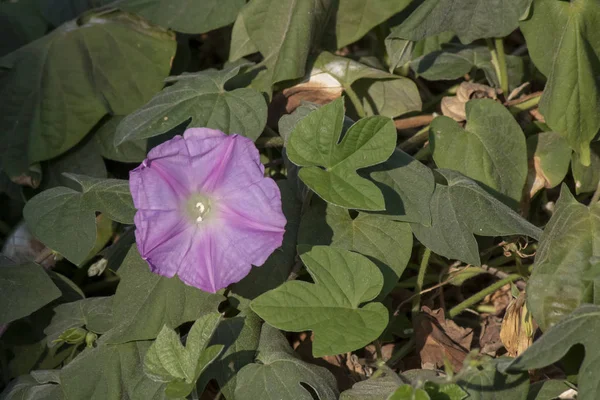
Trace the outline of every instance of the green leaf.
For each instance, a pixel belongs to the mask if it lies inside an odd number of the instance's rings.
[[[212,363],[210,368],[204,371],[198,381],[198,392],[203,389],[211,379],[215,379],[219,385],[221,391],[227,399],[234,398],[234,392],[237,385],[238,371],[246,365],[253,362],[258,345],[262,322],[258,316],[249,309],[249,301],[230,296],[230,300],[234,299],[242,301],[239,307],[241,312],[235,317],[222,320],[215,331],[209,344],[211,346],[220,345],[224,346],[224,350],[217,359]]]
[[[415,41],[449,31],[456,33],[462,42],[466,44],[470,43],[477,39],[486,38],[503,37],[507,36],[518,27],[519,20],[529,7],[531,0],[517,0],[509,2],[502,0],[465,0],[458,4],[453,0],[425,0],[419,2],[418,6],[394,32],[396,36]]]
[[[599,358],[595,357],[600,348],[600,343],[597,336],[592,333],[600,330],[600,307],[596,305],[586,304],[581,306],[557,324],[549,329],[522,354],[508,365],[502,367],[508,371],[524,371],[541,368],[552,364],[563,358],[572,347],[577,344],[583,345],[585,349],[585,357],[579,371],[578,378],[578,400],[595,400],[600,390],[600,380],[597,375],[600,370]]]
[[[527,307],[542,330],[547,330],[583,303],[597,302],[594,288],[600,278],[600,249],[600,204],[596,203],[589,207],[579,203],[564,185],[553,215],[543,232],[535,259],[532,275],[528,282]]]
[[[502,104],[490,99],[478,99],[467,102],[466,107],[467,123],[464,129],[453,119],[443,116],[437,118],[431,123],[430,140],[434,159],[438,167],[457,171],[468,177],[481,183],[495,195],[500,194],[499,198],[505,200],[506,195],[510,200],[505,201],[516,209],[520,201],[527,175],[527,151],[525,137],[519,125],[512,115]]]
[[[0,59],[0,66],[8,69],[0,77],[0,129],[3,148],[1,153],[2,167],[12,178],[26,172],[30,164],[58,156],[77,144],[105,114],[125,115],[142,105],[163,86],[163,78],[168,75],[175,48],[175,42],[171,34],[150,26],[138,17],[117,11],[91,14],[63,25],[48,35]],[[133,72],[132,68],[137,65],[145,65]]]
[[[528,156],[533,164],[535,171],[543,181],[545,188],[551,188],[555,187],[563,181],[568,171],[572,152],[565,140],[562,136],[554,132],[543,132],[527,137]]]
[[[135,211],[129,189],[128,181],[111,179],[98,179],[72,174],[65,175],[78,183],[82,186],[82,192],[78,192],[72,189],[64,187],[58,187],[47,190],[37,195],[27,202],[23,211],[25,219],[32,233],[47,246],[63,255],[70,261],[77,265],[85,261],[96,240],[96,211],[101,212],[112,220],[124,223],[132,223]]]
[[[0,3],[0,37],[2,37],[0,44],[0,57],[14,51],[32,41],[37,39],[45,34],[48,28],[47,23],[43,18],[39,10],[39,0],[20,0],[18,1],[4,2]]]
[[[507,374],[499,371],[498,368],[501,361],[506,359],[491,359],[486,357],[483,361],[465,365],[457,377],[456,383],[462,388],[468,392],[468,399],[471,400],[526,399],[529,387],[529,376],[527,373]]]
[[[394,221],[382,216],[363,213],[359,213],[355,219],[350,216],[348,210],[320,202],[313,206],[303,215],[298,235],[298,243],[312,245],[330,245],[344,249],[357,252],[370,257],[376,264],[384,277],[384,286],[378,298],[384,298],[395,286],[407,265],[411,255],[413,242],[412,232],[408,224]]]
[[[115,144],[119,145],[128,140],[138,140],[163,134],[185,122],[191,120],[187,127],[206,127],[220,130],[229,134],[237,133],[255,140],[262,132],[266,123],[267,115],[267,106],[261,93],[254,89],[244,88],[226,91],[224,87],[227,81],[236,76],[240,69],[240,64],[220,71],[209,70],[194,74],[182,75],[176,78],[177,82],[161,91],[146,105],[124,118],[117,128],[115,136]]]
[[[60,386],[55,384],[41,384],[29,375],[24,375],[13,381],[4,391],[0,393],[0,397],[4,400],[55,400],[62,400],[65,398]]]
[[[366,380],[355,383],[352,388],[341,393],[340,400],[387,400],[389,395],[390,395],[401,385],[405,383],[397,374],[390,370],[385,372],[385,374],[376,378],[370,378]]]
[[[140,256],[136,248],[132,246],[119,271],[121,279],[113,301],[113,323],[115,328],[107,333],[109,343],[120,343],[135,340],[155,339],[164,325],[174,328],[185,322],[196,320],[204,314],[214,312],[223,300],[221,295],[204,292],[196,288],[186,285],[176,277],[168,278],[152,273],[147,264]]]
[[[600,15],[596,2],[592,0],[580,0],[573,2],[546,0],[533,0],[531,17],[521,23],[521,30],[525,36],[530,56],[536,66],[548,79],[540,104],[540,110],[550,128],[564,136],[573,150],[579,154],[584,165],[590,165],[590,153],[589,144],[600,129],[600,83],[598,79],[598,68],[600,64],[600,32],[595,28]],[[549,25],[554,29],[548,30]]]
[[[114,116],[107,120],[95,133],[93,137],[95,144],[104,158],[116,161],[131,163],[140,163],[145,159],[147,152],[147,141],[143,139],[135,141],[127,141],[119,145],[115,146],[115,137],[118,126],[124,118],[123,116]]]
[[[460,386],[455,383],[446,383],[448,382],[441,383],[426,381],[423,387],[432,400],[463,400],[469,396]]]
[[[235,400],[254,400],[258,399],[273,400],[285,399],[304,400],[314,400],[312,394],[303,385],[309,385],[320,400],[334,400],[338,398],[335,378],[327,369],[304,362],[297,358],[283,335],[269,324],[264,324],[261,333],[257,359],[258,363],[248,364],[239,371],[237,378],[238,382],[235,392]]]
[[[410,79],[394,75],[344,57],[337,56],[327,52],[321,52],[315,62],[311,75],[326,74],[338,82],[346,90],[352,90],[353,84],[357,83],[355,88],[367,115],[381,115],[392,118],[413,111],[420,111],[422,106],[419,92],[414,82]]]
[[[57,27],[67,21],[77,18],[78,16],[91,9],[96,8],[112,3],[114,0],[45,0],[43,1],[38,1],[40,10],[45,19],[55,27]]]
[[[575,183],[576,194],[593,192],[597,189],[600,179],[600,143],[594,141],[591,145],[591,149],[590,166],[584,166],[581,162],[581,157],[576,154],[578,153],[572,153],[571,158],[571,169]]]
[[[537,239],[541,233],[540,229],[529,223],[518,214],[482,189],[478,184],[457,172],[443,169],[437,171],[447,180],[448,186],[437,184],[431,202],[432,227],[428,227],[418,224],[411,224],[413,232],[418,240],[437,254],[452,259],[456,259],[469,264],[477,266],[481,265],[477,243],[473,235],[484,236],[525,235]]]
[[[337,48],[341,48],[358,40],[375,27],[401,11],[411,2],[408,0],[340,0],[336,16],[336,32]]]
[[[374,299],[381,291],[383,284],[383,278],[376,265],[363,256],[346,250],[325,246],[316,246],[301,256],[315,283],[296,281],[287,282],[277,288],[258,297],[251,304],[252,309],[269,324],[282,330],[298,332],[311,329],[314,333],[313,353],[315,357],[345,353],[363,347],[380,336],[388,322],[388,310],[380,303],[370,303],[362,307],[359,305]]]
[[[139,341],[115,345],[100,344],[97,348],[87,349],[60,371],[61,386],[67,399],[111,400],[132,399],[159,400],[164,399],[164,388],[162,384],[153,382],[144,375],[142,364],[151,342],[145,341]]]
[[[387,400],[430,400],[430,397],[425,390],[414,388],[410,384],[405,384],[400,386],[397,390],[388,397]]]
[[[103,334],[112,328],[112,305],[113,296],[108,297],[97,297],[80,300],[75,302],[65,303],[57,306],[54,310],[54,315],[50,323],[44,330],[47,337],[49,348],[55,345],[54,341],[64,332],[71,328],[85,327],[87,331],[90,331],[99,334]]]
[[[312,0],[253,0],[247,4],[238,15],[233,29],[230,54],[230,61],[251,53],[257,51],[262,54],[263,60],[259,66],[267,67],[260,74],[258,85],[265,91],[270,93],[272,85],[278,82],[299,78],[304,76],[307,59],[314,40],[319,37],[332,10],[333,0],[316,1]]]
[[[549,380],[539,381],[534,383],[530,385],[529,394],[528,392],[527,400],[543,400],[554,399],[558,397],[563,393],[571,388],[566,382],[562,380],[557,380],[551,379]]]
[[[415,42],[402,38],[396,34],[397,29],[395,26],[385,40],[386,51],[389,58],[390,70],[392,71],[419,57],[442,49],[442,45],[451,41],[455,35],[451,32],[445,32],[438,35],[427,37]]]
[[[192,2],[185,0],[126,0],[118,4],[120,8],[140,15],[147,19],[153,23],[173,30],[179,32],[191,34],[198,34],[207,32],[233,23],[239,11],[245,4],[245,0],[207,0]]]
[[[427,166],[400,150],[396,149],[390,158],[386,161],[365,171],[376,184],[381,191],[385,201],[385,210],[382,214],[399,221],[416,222],[429,227],[431,222],[430,202],[434,192],[435,184],[433,173]]]
[[[357,122],[349,129],[342,140],[338,143],[342,128],[344,116],[343,98],[320,108],[298,122],[288,141],[287,152],[290,161],[305,168],[300,169],[299,176],[305,184],[326,201],[342,207],[370,210],[384,210],[384,197],[376,186],[356,173],[357,169],[375,165],[388,159],[394,149],[396,140],[396,131],[392,120],[382,117],[368,117]]]
[[[17,265],[7,265],[0,267],[0,296],[1,300],[0,311],[0,325],[6,324],[23,317],[29,315],[59,297],[61,292],[52,281],[44,269],[39,264],[32,263]]]

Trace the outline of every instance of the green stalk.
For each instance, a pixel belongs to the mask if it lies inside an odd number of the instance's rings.
[[[283,147],[284,145],[284,140],[282,137],[278,136],[276,137],[261,137],[256,140],[255,143],[258,148],[262,148]]]
[[[344,91],[351,101],[354,107],[355,108],[359,118],[364,118],[366,115],[364,108],[357,95],[354,91],[350,86],[346,86],[345,88],[344,86]]]
[[[420,130],[414,135],[409,138],[400,144],[399,147],[402,151],[408,152],[418,147],[422,144],[426,142],[429,136],[430,125],[427,125]]]
[[[387,362],[387,364],[391,367],[400,360],[410,353],[414,347],[416,342],[414,336],[412,336],[398,351],[393,354]]]
[[[493,42],[491,39],[486,39],[492,58],[492,62],[495,68],[498,79],[499,79],[500,85],[505,97],[509,96],[508,76],[505,52],[504,49],[503,38],[495,38]]]
[[[523,111],[529,110],[537,106],[539,103],[541,99],[542,95],[541,94],[538,96],[536,96],[529,99],[521,103],[515,104],[509,107],[510,112],[515,115]]]
[[[415,296],[412,302],[412,311],[413,319],[420,311],[420,293],[423,289],[424,284],[424,280],[426,273],[427,268],[431,254],[431,250],[426,247],[420,265],[416,283],[415,288]]]
[[[449,310],[448,315],[449,318],[453,318],[455,317],[466,309],[476,304],[482,300],[488,295],[493,293],[500,288],[508,283],[510,283],[522,278],[520,274],[512,274],[507,277],[493,284],[481,291],[472,296]]]

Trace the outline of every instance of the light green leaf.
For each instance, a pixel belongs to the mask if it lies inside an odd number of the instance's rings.
[[[425,390],[414,388],[410,384],[405,384],[400,386],[397,390],[388,397],[387,400],[430,400],[430,397]]]
[[[430,204],[432,219],[432,226],[428,227],[418,224],[411,224],[414,234],[420,242],[437,254],[452,259],[456,259],[469,264],[477,266],[481,265],[477,243],[473,235],[486,236],[523,235],[538,239],[541,233],[540,229],[531,224],[507,206],[484,191],[478,184],[457,172],[443,169],[438,171],[447,181],[448,185],[437,184]]]
[[[571,158],[571,169],[575,183],[576,194],[593,192],[597,189],[600,179],[600,143],[596,142],[591,143],[590,166],[584,166],[581,161],[581,157],[576,154],[578,153],[572,153]]]
[[[600,208],[600,204],[596,203],[588,207],[576,201],[567,188],[563,186],[553,214],[541,237],[531,277],[528,282],[527,299],[528,309],[542,330],[547,330],[583,303],[597,302],[594,287],[600,278]]]
[[[542,181],[543,187],[550,188],[555,187],[563,181],[568,171],[572,152],[564,138],[556,132],[543,132],[527,137],[528,157],[533,164],[535,175]]]
[[[392,394],[399,386],[405,383],[395,372],[386,370],[384,375],[355,383],[352,388],[341,393],[340,400],[387,400],[388,396]]]
[[[220,130],[230,134],[237,133],[255,140],[262,132],[266,123],[267,115],[267,106],[261,93],[254,89],[244,88],[226,91],[224,87],[226,82],[237,75],[242,66],[238,65],[220,71],[209,70],[194,74],[182,75],[176,78],[177,82],[161,91],[146,105],[124,118],[117,128],[115,136],[115,144],[119,145],[128,140],[138,140],[159,135],[168,131],[191,119],[188,128],[197,127],[206,127]]]
[[[107,120],[94,134],[93,140],[95,144],[104,158],[116,161],[131,163],[140,163],[145,159],[147,152],[147,142],[145,139],[134,141],[127,141],[119,145],[115,146],[115,137],[118,126],[124,118],[123,116],[114,116]]]
[[[1,153],[3,169],[12,177],[25,173],[30,164],[58,156],[77,144],[105,114],[126,115],[149,100],[151,96],[163,86],[163,78],[169,74],[171,60],[175,50],[173,35],[157,28],[149,26],[147,22],[133,15],[115,11],[101,14],[88,14],[80,19],[68,22],[42,38],[0,59],[0,66],[8,69],[0,77],[0,137],[4,145]],[[144,68],[135,67],[143,64]]]
[[[337,48],[341,48],[360,39],[373,28],[403,10],[410,2],[410,0],[340,0],[336,16],[336,30]]]
[[[464,129],[453,119],[443,116],[437,118],[431,123],[430,138],[434,160],[439,168],[450,169],[457,171],[468,177],[481,183],[495,195],[515,208],[519,205],[527,175],[527,151],[525,137],[519,125],[512,115],[502,104],[490,99],[478,99],[467,102],[466,107],[467,123]]]
[[[109,343],[121,343],[134,340],[154,339],[165,324],[172,329],[186,322],[195,320],[203,315],[215,311],[224,298],[220,295],[204,292],[196,288],[186,285],[176,277],[170,278],[163,277],[151,272],[147,264],[140,256],[136,248],[132,247],[118,272],[121,278],[113,302],[113,323],[115,328],[107,333]]]
[[[465,365],[457,377],[456,383],[469,393],[468,399],[471,400],[526,399],[529,387],[529,376],[527,373],[507,374],[499,371],[498,368],[501,361],[508,359],[491,359],[487,357],[474,365]]]
[[[239,400],[278,400],[283,399],[306,400],[314,400],[313,396],[302,384],[310,386],[320,400],[336,400],[338,396],[335,378],[327,369],[303,361],[296,357],[284,336],[274,328],[264,323],[261,333],[257,359],[257,363],[248,364],[240,370],[237,377],[238,381],[234,399]]]
[[[519,20],[529,7],[531,0],[517,0],[509,2],[502,0],[462,0],[459,5],[455,0],[425,0],[419,2],[418,6],[402,24],[395,29],[394,34],[399,37],[415,41],[449,31],[456,33],[462,42],[466,44],[470,43],[477,39],[486,38],[505,37],[517,28]]]
[[[299,176],[305,184],[326,201],[342,207],[370,210],[384,210],[384,198],[375,184],[359,176],[355,170],[384,162],[394,150],[396,139],[396,131],[392,120],[382,117],[368,117],[357,122],[349,129],[342,140],[338,144],[344,117],[343,99],[341,98],[320,108],[298,122],[288,141],[287,152],[290,161],[305,168],[300,169]]]
[[[263,56],[263,60],[260,65],[266,67],[259,78],[259,85],[265,91],[270,93],[272,85],[282,81],[304,77],[306,62],[314,40],[319,37],[332,11],[333,0],[253,0],[246,5],[239,14],[233,29],[231,53],[234,57],[247,55],[254,50],[258,50]],[[236,60],[230,56],[231,61]]]
[[[385,217],[361,212],[355,219],[350,216],[348,210],[322,202],[314,204],[303,216],[299,231],[298,243],[312,245],[330,245],[363,254],[373,259],[383,275],[384,283],[379,299],[385,297],[395,286],[407,265],[411,255],[413,242],[412,232],[408,224],[394,221]]]
[[[144,375],[142,364],[151,342],[147,341],[139,341],[115,345],[100,344],[95,348],[87,349],[60,371],[61,386],[67,399],[114,400],[130,399],[159,400],[165,399],[164,392],[164,385],[152,381]]]
[[[245,4],[245,0],[205,0],[192,2],[188,0],[123,0],[118,6],[123,9],[140,15],[153,23],[178,32],[193,34],[204,33],[233,23],[239,11]]]
[[[101,212],[114,221],[125,223],[132,223],[135,211],[131,197],[128,181],[111,179],[98,179],[68,173],[66,176],[81,184],[82,192],[78,192],[72,189],[64,187],[58,187],[47,190],[37,195],[27,202],[24,209],[24,217],[32,233],[48,247],[58,252],[75,264],[79,265],[86,259],[96,240],[96,211]]]
[[[427,226],[431,226],[431,214],[429,204],[434,193],[435,183],[432,171],[422,163],[397,148],[388,160],[365,171],[381,190],[385,201],[385,212],[380,214],[399,221],[414,222]]]
[[[383,284],[383,278],[376,265],[363,256],[344,250],[326,246],[316,246],[300,256],[316,284],[298,281],[287,282],[275,289],[260,296],[251,302],[251,307],[257,314],[271,325],[283,330],[298,332],[311,329],[314,333],[313,352],[315,357],[339,354],[358,349],[378,338],[388,324],[388,310],[380,303],[372,303],[359,307],[363,303],[373,300],[381,291]]]
[[[546,0],[533,0],[531,17],[521,23],[521,30],[525,36],[530,56],[536,66],[548,79],[540,104],[540,110],[550,128],[564,136],[573,150],[579,154],[584,165],[590,165],[590,153],[589,144],[600,129],[600,87],[598,67],[600,60],[600,31],[596,28],[600,13],[595,0],[580,0],[573,2]],[[549,25],[554,29],[548,30]]]
[[[600,359],[595,356],[600,350],[600,342],[597,335],[592,334],[600,329],[600,307],[596,305],[586,304],[581,306],[546,332],[521,355],[503,368],[508,371],[522,371],[526,374],[528,370],[539,369],[552,364],[563,358],[572,347],[577,344],[583,345],[585,349],[585,357],[579,370],[578,379],[578,400],[595,400],[600,390],[600,381],[598,374],[600,370]]]
[[[39,264],[32,263],[17,265],[4,265],[0,267],[0,325],[6,324],[23,317],[29,315],[59,297],[61,293],[46,272]]]
[[[463,400],[469,396],[460,386],[455,383],[442,382],[442,383],[427,381],[423,386],[423,388],[427,393],[432,400]]]
[[[71,328],[85,327],[89,331],[99,334],[103,334],[112,328],[112,305],[113,296],[108,297],[97,297],[80,300],[75,302],[65,303],[57,306],[54,310],[54,314],[50,323],[44,330],[48,341],[48,347],[52,347],[56,345],[54,342],[62,333]]]

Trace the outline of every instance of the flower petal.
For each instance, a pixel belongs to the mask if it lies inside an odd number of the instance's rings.
[[[156,174],[162,178],[164,182],[180,199],[189,196],[191,183],[194,179],[193,172],[190,167],[190,156],[184,139],[180,135],[175,137],[153,148],[148,154],[147,158],[139,168],[143,169],[148,168],[152,169]]]

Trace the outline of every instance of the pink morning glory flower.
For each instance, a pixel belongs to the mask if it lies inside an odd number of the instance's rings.
[[[240,135],[227,135],[220,131],[206,128],[194,128],[152,149],[142,164],[130,172],[130,188],[137,211],[135,218],[137,247],[143,259],[147,261],[152,272],[168,277],[178,276],[185,283],[209,292],[214,292],[240,280],[249,273],[252,265],[260,266],[282,242],[286,220],[282,212],[281,197],[278,187],[272,179],[264,177],[264,168],[260,162],[258,152],[252,141]]]

